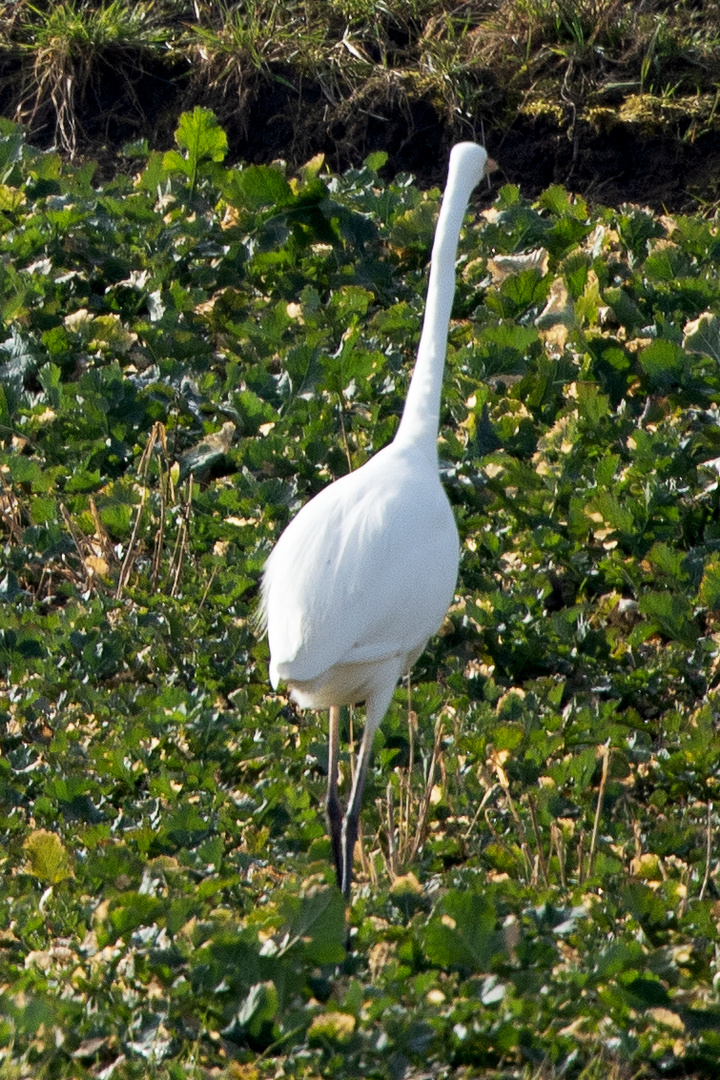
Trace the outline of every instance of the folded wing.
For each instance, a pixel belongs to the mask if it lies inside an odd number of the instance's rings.
[[[268,561],[263,582],[263,608],[267,620],[272,660],[272,683],[315,680],[338,664],[366,663],[397,655],[415,658],[431,634],[437,630],[453,597],[458,565],[458,540],[453,515],[435,469],[390,446],[360,469],[327,488],[307,504],[285,530]]]

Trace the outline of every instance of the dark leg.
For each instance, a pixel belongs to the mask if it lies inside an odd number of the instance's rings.
[[[339,724],[340,708],[334,705],[329,712],[328,786],[326,807],[338,887],[342,889],[343,875],[343,867],[341,833],[342,829],[342,813],[338,793],[338,766]]]
[[[352,875],[354,849],[357,840],[364,785],[372,749],[374,734],[377,725],[371,725],[366,722],[352,791],[345,816],[342,822],[341,847],[342,869],[340,888],[349,901]]]

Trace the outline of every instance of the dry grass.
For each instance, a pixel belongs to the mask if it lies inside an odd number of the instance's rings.
[[[32,129],[49,108],[53,115],[55,143],[73,158],[82,139],[82,124],[78,116],[91,91],[99,92],[101,88],[96,85],[101,65],[112,57],[114,70],[128,92],[136,108],[142,108],[134,92],[131,69],[139,65],[141,52],[160,48],[165,36],[158,20],[158,10],[151,2],[132,4],[125,0],[115,0],[100,6],[81,0],[69,0],[42,10],[29,5],[18,5],[13,19],[11,41],[25,61],[15,106],[15,119]],[[127,54],[128,63],[122,63],[122,53]]]

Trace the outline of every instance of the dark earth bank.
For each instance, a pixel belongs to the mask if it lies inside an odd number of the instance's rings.
[[[530,199],[555,182],[595,203],[616,206],[625,202],[643,204],[656,211],[689,212],[712,206],[720,199],[720,132],[707,132],[694,139],[645,132],[640,124],[618,122],[602,133],[585,122],[559,124],[550,116],[533,117],[509,111],[501,90],[488,90],[487,106],[478,117],[440,115],[431,98],[411,97],[391,77],[346,98],[333,97],[328,88],[283,69],[249,76],[239,90],[225,94],[198,84],[184,65],[140,66],[125,54],[116,58],[109,54],[63,101],[66,121],[61,129],[57,94],[19,106],[18,70],[10,64],[0,74],[0,113],[10,119],[25,118],[31,141],[44,148],[56,146],[76,161],[95,158],[105,179],[118,168],[118,156],[126,142],[146,138],[151,149],[163,150],[173,145],[173,131],[182,112],[198,105],[213,109],[228,135],[231,162],[266,163],[281,158],[293,171],[320,152],[333,172],[357,165],[371,152],[384,149],[389,155],[386,173],[411,172],[423,188],[444,183],[448,146],[464,137],[484,142],[500,166],[492,184],[515,183]],[[67,115],[74,119],[69,147]]]

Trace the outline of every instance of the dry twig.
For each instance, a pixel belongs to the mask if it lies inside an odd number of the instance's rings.
[[[608,774],[610,755],[609,741],[600,748],[600,753],[602,760],[602,769],[595,815],[590,847],[588,863],[588,875],[592,874],[596,849],[598,831]]]

